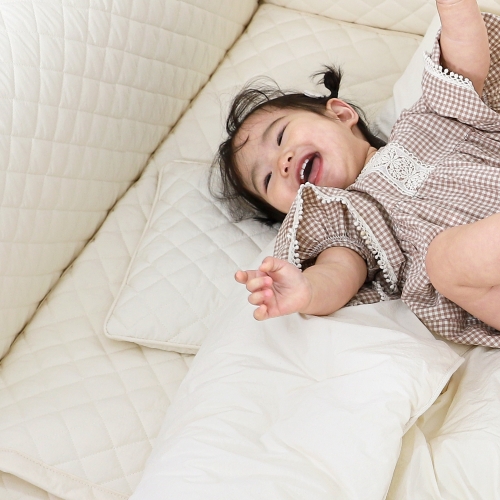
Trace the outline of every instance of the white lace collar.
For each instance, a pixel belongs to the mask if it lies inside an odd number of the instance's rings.
[[[396,142],[391,142],[384,147],[377,151],[360,173],[357,180],[362,180],[372,172],[376,172],[384,178],[402,193],[408,196],[413,196],[417,193],[419,188],[434,168],[434,166],[423,163],[414,155],[408,151],[401,145]]]

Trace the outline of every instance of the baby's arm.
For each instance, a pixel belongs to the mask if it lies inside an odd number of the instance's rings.
[[[490,62],[490,55],[487,31],[476,0],[436,0],[437,8],[440,16],[442,27],[440,40],[442,65],[451,71],[470,79],[479,95],[482,95],[483,86],[489,70]]]
[[[342,247],[332,247],[322,252],[318,257],[315,264],[302,272],[293,265],[283,260],[269,257],[264,260],[258,270],[246,271],[238,271],[234,278],[240,283],[245,284],[247,289],[250,293],[249,302],[254,305],[258,306],[254,313],[254,317],[258,320],[262,320],[297,312],[316,315],[328,315],[343,307],[357,292],[364,282],[367,275],[367,269],[365,261],[357,253],[350,249]]]

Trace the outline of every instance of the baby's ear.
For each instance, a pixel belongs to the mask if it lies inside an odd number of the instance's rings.
[[[350,125],[353,126],[357,124],[359,118],[358,114],[354,108],[344,101],[340,99],[336,98],[332,98],[327,101],[326,106],[326,114],[334,119],[337,119]]]

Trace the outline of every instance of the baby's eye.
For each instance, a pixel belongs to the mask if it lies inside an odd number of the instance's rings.
[[[264,186],[266,191],[267,191],[269,183],[270,183],[271,176],[272,174],[270,173],[265,177],[264,182]]]
[[[279,147],[280,146],[282,141],[283,135],[286,127],[284,127],[278,135],[277,139],[277,143]]]

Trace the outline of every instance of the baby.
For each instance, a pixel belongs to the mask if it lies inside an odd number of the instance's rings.
[[[489,14],[481,15],[475,0],[436,0],[442,28],[432,53],[426,57],[422,98],[409,110],[403,111],[386,145],[370,132],[358,108],[338,98],[341,73],[330,67],[324,72],[322,81],[331,94],[325,98],[300,94],[287,94],[276,89],[244,89],[234,101],[227,123],[228,139],[220,146],[218,157],[226,198],[258,214],[265,223],[282,222],[273,257],[267,257],[257,270],[237,271],[236,280],[248,288],[250,303],[257,306],[253,317],[260,320],[296,312],[325,316],[346,305],[400,297],[431,330],[457,342],[500,347],[500,34],[500,18]]]

